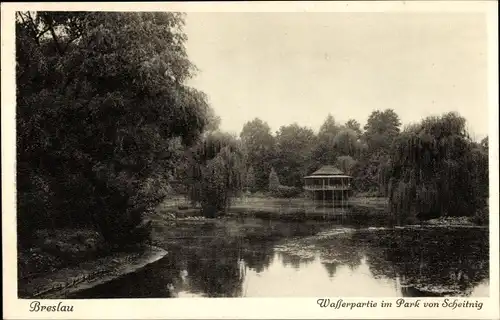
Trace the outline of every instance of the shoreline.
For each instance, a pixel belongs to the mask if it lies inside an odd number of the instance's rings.
[[[18,295],[19,299],[57,299],[66,298],[71,295],[94,287],[116,279],[130,273],[136,272],[144,267],[161,259],[168,254],[166,250],[155,246],[147,246],[143,252],[122,252],[107,256],[94,260],[83,262],[78,265],[61,269],[54,272],[42,275],[29,280],[24,279],[18,282]]]
[[[397,218],[391,215],[387,197],[354,196],[349,199],[348,204],[345,208],[335,208],[314,209],[308,208],[309,200],[300,197],[285,199],[260,196],[248,196],[235,199],[228,213],[223,217],[234,218],[256,218],[266,220],[293,221],[301,222],[308,221],[321,221],[350,220],[359,221],[360,219],[375,223],[379,221],[396,225]],[[166,202],[160,205],[155,215],[163,219],[180,221],[185,220],[205,220],[198,208],[191,207],[187,202],[180,199]],[[484,228],[489,226],[473,221],[473,216],[468,217],[444,217],[403,224],[407,226],[450,227],[461,227]],[[350,214],[346,214],[346,210],[352,210]]]
[[[157,246],[150,245],[142,247],[143,251],[136,251],[120,252],[97,259],[86,261],[74,266],[65,268],[52,272],[45,273],[30,279],[23,279],[18,281],[18,299],[71,299],[81,292],[120,278],[128,274],[136,272],[151,264],[160,260],[168,254],[166,250]],[[477,225],[465,218],[447,218],[443,219],[434,219],[414,224],[409,224],[400,226],[394,225],[390,228],[395,230],[402,229],[437,229],[441,228],[480,229],[485,229],[489,227]],[[161,224],[167,221],[190,222],[194,223],[199,222],[220,220],[193,216],[189,217],[168,218],[163,221],[155,222]],[[162,213],[156,213],[157,219],[163,217]],[[253,217],[253,214],[244,214],[239,216]],[[239,215],[230,215],[225,217],[231,219]]]
[[[352,218],[361,218],[365,217],[386,219],[390,217],[387,207],[387,199],[380,197],[353,197],[348,201],[344,207],[339,206],[331,207],[317,207],[308,199],[302,197],[288,198],[280,198],[256,196],[248,196],[235,199],[225,216],[230,217],[253,217],[268,220],[280,220],[287,221],[294,220],[298,221],[317,220],[335,220],[341,218],[345,218],[348,210],[354,209],[355,214],[347,214]],[[164,214],[172,219],[175,219],[201,216],[200,209],[194,207],[182,200],[178,199],[171,201],[167,201],[158,207],[157,214]]]

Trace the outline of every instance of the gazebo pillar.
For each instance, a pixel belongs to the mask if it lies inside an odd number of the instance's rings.
[[[325,206],[325,182],[324,178],[320,179],[322,180],[322,191],[323,195],[322,197],[323,209]]]

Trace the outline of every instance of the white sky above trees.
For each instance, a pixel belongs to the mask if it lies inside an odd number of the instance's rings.
[[[317,131],[330,112],[341,124],[353,117],[363,126],[372,110],[393,108],[404,124],[416,122],[428,115],[437,115],[450,111],[457,111],[467,119],[470,132],[478,140],[488,134],[487,72],[487,40],[485,15],[465,13],[188,13],[186,20],[187,46],[189,57],[200,71],[190,84],[208,94],[210,103],[222,120],[220,129],[239,134],[244,123],[258,117],[269,124],[274,133],[281,126],[296,122]]]

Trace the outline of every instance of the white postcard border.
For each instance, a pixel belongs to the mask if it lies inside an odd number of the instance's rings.
[[[2,23],[1,49],[2,53],[2,187],[3,287],[4,319],[142,319],[247,318],[257,319],[286,318],[294,319],[361,318],[373,319],[412,318],[499,319],[499,262],[498,159],[498,5],[496,1],[380,1],[358,1],[354,2],[248,2],[134,3],[2,3]],[[318,12],[325,11],[348,12],[482,12],[488,15],[489,51],[489,104],[490,126],[489,130],[490,164],[490,298],[468,300],[484,302],[482,310],[460,308],[453,310],[442,308],[356,308],[352,310],[344,309],[320,308],[315,301],[319,298],[341,299],[336,297],[294,298],[231,298],[209,299],[195,298],[163,299],[107,299],[85,300],[53,300],[56,304],[60,301],[74,306],[74,313],[29,313],[29,305],[32,300],[22,300],[17,298],[15,194],[15,93],[14,14],[16,10],[156,11],[227,12]],[[345,302],[396,301],[394,298],[379,299],[358,297],[354,299],[343,298]],[[429,299],[435,301],[442,301],[445,299]]]

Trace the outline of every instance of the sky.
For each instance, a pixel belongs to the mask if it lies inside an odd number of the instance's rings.
[[[391,108],[398,114],[403,124],[414,123],[429,115],[438,115],[455,110],[467,119],[469,130],[477,140],[488,135],[487,71],[487,28],[485,16],[478,13],[232,13],[189,12],[186,17],[187,48],[189,57],[199,70],[190,84],[208,95],[210,104],[221,118],[221,129],[238,134],[246,122],[258,117],[269,124],[274,133],[281,126],[296,122],[317,131],[330,112],[340,124],[352,118],[364,125],[371,111]]]

